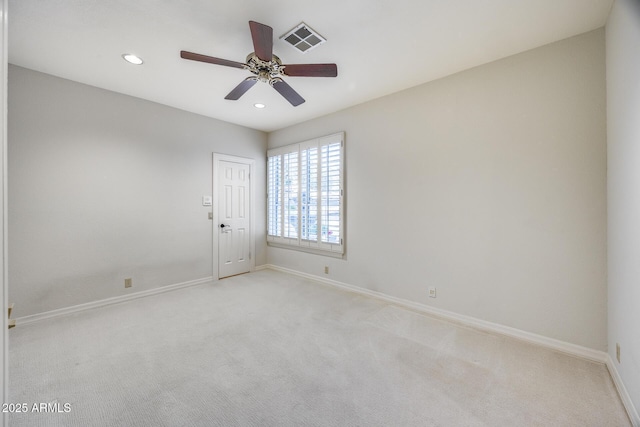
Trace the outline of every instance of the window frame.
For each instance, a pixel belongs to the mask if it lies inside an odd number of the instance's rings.
[[[267,245],[317,254],[342,258],[345,252],[345,185],[345,132],[339,132],[333,134],[267,150],[267,213],[266,217]],[[303,207],[302,199],[303,169],[308,171],[309,165],[305,167],[302,162],[302,155],[303,151],[316,148],[317,167],[316,190],[316,240],[309,240],[309,228],[306,236],[302,237]],[[295,237],[286,237],[288,225],[285,220],[288,215],[287,203],[285,187],[285,156],[293,156],[297,158],[295,183],[297,203],[297,220]],[[326,166],[326,172],[335,174],[335,168],[329,171],[330,164],[323,163],[322,148],[334,145],[339,143],[339,195],[334,188],[332,196],[323,193],[322,179],[328,176],[321,170]],[[327,222],[329,219],[328,206],[336,206],[325,202],[334,201],[337,197],[339,201],[339,240],[331,243],[323,238],[323,206],[327,207]],[[273,171],[271,165],[278,162],[279,171]],[[278,225],[271,222],[274,214],[278,216]],[[274,176],[278,179],[278,185],[274,185]],[[271,159],[279,156],[279,161]],[[307,194],[306,201],[311,198]],[[276,234],[270,234],[273,230]],[[310,207],[307,202],[305,206]]]

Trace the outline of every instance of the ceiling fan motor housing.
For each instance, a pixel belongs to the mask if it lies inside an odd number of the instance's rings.
[[[246,69],[257,76],[257,79],[261,81],[273,85],[274,79],[278,79],[284,68],[280,59],[276,55],[272,55],[272,61],[264,61],[258,58],[256,54],[253,52],[246,57]]]

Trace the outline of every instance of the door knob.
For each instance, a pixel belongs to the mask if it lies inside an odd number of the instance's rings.
[[[230,229],[230,225],[220,224],[220,228],[222,228],[229,227]]]

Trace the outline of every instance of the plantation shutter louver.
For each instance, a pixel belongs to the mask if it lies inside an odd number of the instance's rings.
[[[274,195],[268,199],[267,217],[268,225],[268,235],[278,236],[282,234],[282,205],[281,166],[281,156],[273,156],[268,158],[268,175],[267,179],[268,183],[268,194]]]

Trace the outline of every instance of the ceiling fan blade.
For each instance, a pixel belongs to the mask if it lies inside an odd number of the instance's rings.
[[[237,100],[252,87],[257,83],[257,79],[254,77],[248,77],[232,90],[224,99],[231,100]]]
[[[268,62],[272,60],[273,40],[273,29],[266,25],[253,21],[249,21],[250,30],[254,47],[254,52],[259,59]]]
[[[284,65],[283,74],[290,76],[321,77],[337,77],[337,64],[291,64],[289,65]]]
[[[186,51],[181,51],[180,54],[181,58],[196,61],[214,64],[232,67],[239,68],[243,69],[246,68],[245,64],[237,62],[209,56],[199,54]]]
[[[295,107],[305,102],[305,100],[290,86],[285,82],[281,80],[273,82],[273,88],[276,90]]]

